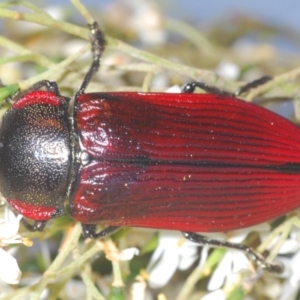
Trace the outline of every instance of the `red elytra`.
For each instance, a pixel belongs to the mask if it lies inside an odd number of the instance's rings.
[[[134,226],[206,232],[221,231],[246,227],[272,219],[298,207],[300,202],[299,182],[300,178],[300,132],[297,126],[283,118],[261,107],[234,98],[205,94],[105,93],[81,94],[76,105],[75,119],[82,144],[90,159],[88,164],[80,167],[74,194],[71,200],[71,216],[82,223],[103,224],[115,226]]]

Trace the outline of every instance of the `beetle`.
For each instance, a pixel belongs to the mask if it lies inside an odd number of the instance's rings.
[[[263,108],[236,98],[231,94],[198,82],[186,84],[181,94],[121,92],[97,93],[84,93],[92,75],[98,70],[105,42],[98,25],[94,23],[90,27],[92,37],[93,61],[78,92],[74,96],[75,103],[72,117],[68,112],[70,99],[61,95],[56,83],[48,81],[39,82],[28,91],[17,95],[12,105],[4,115],[0,135],[0,180],[1,192],[13,209],[24,216],[22,222],[30,231],[43,230],[47,221],[65,214],[64,201],[68,197],[71,217],[82,223],[84,237],[101,238],[124,226],[179,230],[190,240],[199,243],[240,249],[248,253],[263,267],[272,272],[282,272],[282,267],[275,263],[270,263],[247,246],[212,240],[196,234],[196,232],[220,232],[247,227],[273,219],[299,207],[300,199],[300,129],[291,122]],[[240,93],[265,81],[265,78],[242,88]],[[197,87],[207,90],[209,94],[194,94]],[[103,231],[96,232],[96,224],[102,224],[107,226]],[[33,220],[33,225],[26,219]]]

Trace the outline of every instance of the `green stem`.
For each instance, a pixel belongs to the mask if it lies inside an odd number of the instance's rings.
[[[31,299],[36,300],[40,299],[40,296],[42,292],[52,280],[57,278],[57,273],[62,264],[64,263],[66,259],[70,254],[73,250],[75,248],[78,246],[78,241],[81,234],[81,227],[79,223],[77,223],[74,228],[72,232],[72,234],[69,238],[63,245],[63,246],[53,262],[49,267],[40,280],[36,285],[32,286],[32,295]]]

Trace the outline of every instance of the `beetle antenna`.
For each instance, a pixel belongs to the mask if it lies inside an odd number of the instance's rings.
[[[105,47],[105,40],[104,35],[101,30],[100,30],[97,22],[92,23],[94,24],[88,24],[88,26],[90,30],[91,36],[90,35],[91,43],[91,48],[93,56],[93,59],[90,67],[88,71],[85,76],[81,86],[75,95],[75,99],[80,95],[84,93],[86,88],[90,81],[93,75],[98,71],[100,64],[100,59]]]
[[[14,103],[15,102],[14,98],[15,99],[18,94],[19,94],[20,90],[15,91],[12,95],[11,95],[5,98],[5,101],[4,99],[3,103],[0,104],[0,109],[2,109],[5,105]]]

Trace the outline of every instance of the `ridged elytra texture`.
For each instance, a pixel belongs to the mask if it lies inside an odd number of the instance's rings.
[[[300,129],[289,121],[261,107],[233,98],[214,95],[183,94],[96,93],[80,95],[75,108],[75,123],[85,152],[89,158],[89,162],[81,166],[78,173],[71,200],[71,214],[74,219],[87,224],[101,224],[117,226],[134,226],[194,231],[223,231],[245,227],[267,221],[299,207],[300,201]]]

